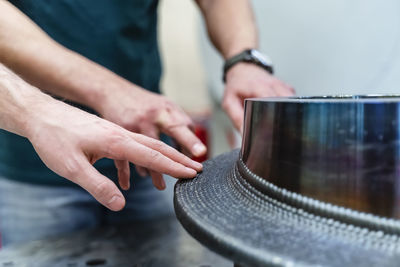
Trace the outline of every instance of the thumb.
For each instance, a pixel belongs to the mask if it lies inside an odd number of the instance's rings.
[[[86,162],[83,167],[82,171],[78,175],[75,182],[87,191],[99,202],[106,207],[113,211],[118,211],[122,209],[125,205],[125,199],[121,192],[115,184],[108,178],[101,174],[88,162]]]
[[[223,107],[225,111],[230,118],[233,123],[233,124],[238,131],[242,132],[243,124],[244,109],[243,104],[243,99],[237,96],[228,96],[223,102]]]

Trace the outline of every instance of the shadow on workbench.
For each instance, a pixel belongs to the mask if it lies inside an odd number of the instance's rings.
[[[43,267],[49,266],[54,267],[110,266],[147,267],[176,267],[199,266],[219,267],[232,266],[233,264],[212,252],[203,246],[186,233],[174,216],[155,221],[135,223],[116,227],[103,228],[66,235],[56,238],[30,242],[25,244],[11,246],[0,251],[0,267],[12,267],[16,266]]]

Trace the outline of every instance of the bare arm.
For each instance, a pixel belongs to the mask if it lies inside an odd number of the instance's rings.
[[[229,58],[241,52],[246,49],[258,48],[258,35],[250,0],[196,0],[204,16],[210,38],[214,45],[225,59]],[[226,112],[230,117],[235,127],[241,131],[243,124],[243,103],[245,98],[257,97],[285,96],[294,94],[294,90],[290,87],[259,67],[248,63],[239,63],[232,67],[228,72],[226,78],[226,85],[222,105]]]
[[[76,183],[85,189],[101,203],[112,210],[121,210],[125,203],[124,197],[114,183],[106,177],[100,174],[92,165],[97,160],[105,157],[124,162],[129,161],[152,171],[169,174],[173,176],[182,178],[195,176],[197,171],[201,171],[202,165],[195,162],[160,141],[130,132],[115,124],[56,100],[31,86],[0,64],[0,128],[27,137],[46,166],[58,174]],[[129,177],[119,174],[119,183],[123,189],[129,189]],[[156,177],[153,181],[156,187],[161,189],[166,186]]]
[[[107,69],[64,47],[53,40],[25,15],[7,1],[0,0],[0,61],[26,80],[31,84],[46,92],[90,107],[99,113],[102,117],[119,125],[130,131],[137,132],[155,138],[162,132],[176,139],[179,144],[194,155],[199,156],[206,152],[206,148],[190,129],[192,123],[190,118],[175,104],[164,97],[147,91],[140,87],[120,77]],[[127,163],[115,162],[118,169],[126,169]],[[161,175],[153,173],[160,180]],[[142,66],[130,66],[135,69]]]
[[[26,137],[29,135],[29,110],[27,107],[35,108],[35,105],[40,105],[50,97],[43,94],[36,88],[27,86],[27,84],[8,69],[1,64],[0,65],[0,128],[17,134]],[[29,91],[25,89],[29,87]]]
[[[7,1],[0,0],[0,61],[22,77],[31,84],[47,92],[76,102],[93,108],[99,112],[98,103],[103,103],[108,92],[113,90],[117,87],[127,87],[129,83],[101,66],[60,45],[54,41],[33,22],[28,17]]]
[[[251,6],[250,1],[246,0],[196,0],[204,16],[210,38],[215,47],[219,50],[225,59],[229,58],[246,49],[258,47],[258,34]]]

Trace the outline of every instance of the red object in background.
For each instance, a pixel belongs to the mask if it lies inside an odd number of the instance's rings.
[[[208,159],[209,151],[209,135],[208,131],[207,122],[205,121],[203,122],[195,122],[194,127],[194,132],[197,137],[201,140],[203,144],[205,144],[208,149],[206,154],[204,156],[198,157],[192,157],[192,159],[198,162],[202,162]]]

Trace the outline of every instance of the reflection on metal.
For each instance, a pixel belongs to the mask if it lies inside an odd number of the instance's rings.
[[[336,96],[250,99],[245,102],[245,126],[241,157],[250,171],[279,187],[314,199],[348,208],[381,216],[400,219],[400,96],[365,95],[367,96]]]

